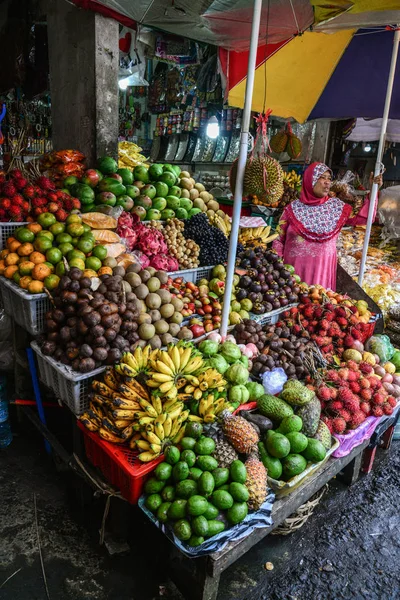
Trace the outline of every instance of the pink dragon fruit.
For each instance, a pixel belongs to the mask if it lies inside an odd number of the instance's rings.
[[[135,225],[135,221],[134,217],[138,219],[137,215],[132,215],[124,211],[121,215],[118,220],[118,224],[116,232],[119,236],[125,240],[126,246],[129,251],[133,249],[137,243],[138,237],[138,232],[134,229]]]
[[[159,254],[152,257],[150,261],[150,265],[158,270],[164,270],[170,272],[179,270],[179,263],[172,257],[168,255],[164,254]]]
[[[145,227],[145,231],[139,233],[139,239],[137,245],[138,249],[148,256],[151,256],[163,253],[163,254],[167,254],[168,250],[163,234],[159,231],[155,229],[149,227]]]

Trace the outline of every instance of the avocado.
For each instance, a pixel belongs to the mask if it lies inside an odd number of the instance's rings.
[[[189,474],[189,467],[186,462],[180,461],[174,465],[172,472],[172,476],[174,480],[176,482],[184,480],[188,478]]]
[[[153,477],[153,478],[148,479],[146,483],[145,484],[144,490],[145,494],[149,495],[159,493],[161,492],[165,485],[165,481],[160,481]]]
[[[175,523],[173,530],[174,530],[174,533],[178,539],[182,541],[186,541],[190,539],[192,535],[192,531],[190,525],[190,524],[187,520],[183,519],[181,519]]]
[[[299,432],[291,432],[286,434],[286,438],[290,441],[290,453],[298,454],[303,452],[307,448],[308,442],[308,438],[303,434]]]
[[[190,479],[185,479],[187,480],[179,481],[176,487],[176,497],[181,498],[187,499],[196,494],[197,494],[197,490],[198,486],[196,482]]]
[[[191,450],[188,449],[183,451],[181,455],[181,459],[182,461],[187,463],[189,467],[193,467],[195,463],[196,459],[196,457],[195,453]],[[161,466],[162,462],[159,466]]]
[[[168,519],[168,511],[171,504],[171,502],[163,502],[159,507],[156,514],[158,520],[162,523],[166,523]]]
[[[267,440],[266,447],[267,452],[274,457],[279,458],[284,458],[289,454],[290,450],[290,441],[282,434],[276,433]]]
[[[225,510],[231,508],[234,502],[232,497],[230,493],[224,490],[218,489],[212,495],[212,503],[220,510]]]
[[[226,468],[216,468],[212,473],[214,479],[215,485],[216,489],[217,488],[227,483],[229,479],[229,470]]]
[[[314,463],[322,461],[326,456],[326,449],[323,445],[319,440],[313,438],[309,438],[307,447],[302,453],[305,458],[309,461]]]
[[[231,508],[227,512],[227,518],[231,525],[235,525],[239,523],[244,520],[248,513],[248,507],[246,502],[235,502]]]
[[[162,499],[160,495],[156,493],[155,493],[148,496],[147,497],[145,503],[146,507],[152,512],[155,513],[159,508],[162,504]]]
[[[202,473],[202,474],[198,481],[198,486],[199,494],[207,498],[211,495],[213,491],[215,486],[215,482],[213,476],[210,472],[206,471]]]
[[[213,439],[212,438],[204,437],[200,437],[196,443],[193,449],[196,454],[199,455],[211,455],[215,450],[216,445]]]
[[[172,502],[175,498],[175,487],[170,485],[165,487],[164,488],[161,493],[161,496],[165,503],[166,502]]]
[[[219,511],[214,505],[209,502],[208,501],[206,510],[203,514],[204,516],[207,520],[211,520],[216,519],[219,513]]]
[[[244,484],[246,480],[247,476],[247,473],[246,468],[243,462],[239,460],[235,460],[231,463],[230,468],[230,477],[232,481]]]
[[[185,516],[186,512],[186,507],[188,503],[188,501],[183,499],[178,499],[180,500],[175,500],[170,506],[168,510],[168,519],[173,520],[181,519]]]
[[[282,420],[286,417],[293,415],[293,408],[288,404],[279,398],[269,394],[265,394],[257,400],[257,404],[258,410],[261,414],[271,419],[274,423],[280,424]]]
[[[292,432],[300,432],[303,426],[302,419],[297,415],[292,415],[283,419],[280,425],[275,431],[279,433],[286,434]]]
[[[214,520],[209,520],[208,523],[208,532],[207,537],[212,537],[222,532],[225,528],[225,524],[220,521]]]
[[[267,452],[263,443],[260,441],[258,445],[260,458],[263,464],[267,471],[268,476],[275,480],[279,480],[282,474],[282,465],[281,461],[277,458],[273,457]]]
[[[304,471],[307,465],[307,462],[304,457],[298,454],[290,454],[285,458],[283,460],[283,467],[282,478],[286,481],[297,475],[298,475]]]
[[[248,490],[246,486],[240,483],[236,482],[231,482],[229,487],[229,491],[231,495],[235,502],[247,502],[249,498],[249,494]]]
[[[212,457],[207,455],[202,455],[204,456],[198,456],[198,457],[196,461],[196,467],[204,471],[207,471],[211,472],[218,467],[218,463],[216,459]]]
[[[197,535],[203,537],[207,535],[208,535],[208,522],[205,516],[204,515],[200,515],[196,517],[191,521],[193,533]]]
[[[194,516],[198,516],[203,514],[208,510],[209,504],[207,500],[203,496],[197,495],[193,495],[188,499],[187,504],[187,511],[189,515]]]

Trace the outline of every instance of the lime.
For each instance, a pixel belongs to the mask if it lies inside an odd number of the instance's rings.
[[[51,232],[46,230],[43,230],[39,232],[36,237],[46,237],[52,241],[54,240],[54,236]]]
[[[92,255],[101,260],[104,260],[107,256],[107,250],[103,245],[99,244],[94,247],[92,251]]]
[[[33,242],[35,238],[35,234],[31,231],[25,227],[21,227],[15,232],[15,236],[18,241],[22,243],[31,242]]]
[[[46,260],[52,264],[52,265],[56,265],[61,260],[63,255],[59,248],[50,248],[46,253]]]
[[[48,276],[44,279],[44,286],[49,290],[53,290],[57,288],[60,280],[60,277],[56,275],[53,274]]]
[[[60,261],[57,265],[55,271],[56,275],[60,277],[62,277],[66,272],[64,261]]]
[[[94,244],[91,239],[86,239],[83,237],[81,237],[78,242],[77,246],[78,250],[82,251],[86,256],[88,254],[93,250]]]
[[[38,236],[35,241],[33,245],[34,245],[35,250],[41,253],[44,253],[51,248],[52,248],[52,241],[46,237],[44,236]]]
[[[73,260],[69,260],[69,266],[72,267],[76,267],[83,271],[85,270],[85,263],[82,259],[76,258],[71,259]]]
[[[43,213],[38,216],[37,221],[44,229],[47,229],[52,225],[56,223],[56,218],[53,213],[45,212],[47,213]]]
[[[61,233],[57,235],[56,239],[56,243],[58,244],[71,243],[72,239],[72,238],[69,234],[65,233]]]
[[[74,223],[78,223],[81,224],[81,219],[78,215],[74,214],[72,214],[67,217],[66,222],[67,225]]]
[[[86,257],[85,266],[87,269],[91,269],[95,271],[97,271],[101,268],[102,264],[101,260],[95,257],[96,256],[92,256],[87,258]]]
[[[79,259],[85,262],[86,256],[82,251],[74,249],[69,252],[68,251],[67,257],[68,261],[70,261],[74,259]]]
[[[74,246],[70,243],[63,243],[58,246],[58,248],[64,257],[65,256],[69,253],[67,252],[69,252],[74,249]]]
[[[84,223],[83,222],[84,232],[87,233],[91,233],[91,231],[92,231],[90,226]]]
[[[55,236],[56,236],[64,232],[65,228],[65,224],[64,223],[56,222],[56,223],[50,226],[49,231]]]
[[[75,222],[67,225],[67,233],[68,233],[73,237],[79,237],[83,235],[84,233],[84,229],[82,224],[77,222]]]

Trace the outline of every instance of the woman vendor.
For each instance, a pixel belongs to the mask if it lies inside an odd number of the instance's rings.
[[[335,197],[329,195],[332,182],[332,172],[324,163],[313,163],[305,170],[301,194],[299,199],[294,201],[286,207],[280,220],[278,230],[279,236],[273,244],[273,248],[283,257],[284,262],[292,265],[301,279],[310,285],[318,284],[328,289],[336,290],[337,255],[336,244],[341,228],[345,225],[366,225],[369,207],[369,195],[357,216],[350,218],[352,207]],[[382,183],[381,174],[373,180],[381,187]],[[373,220],[375,220],[377,204],[375,205]]]

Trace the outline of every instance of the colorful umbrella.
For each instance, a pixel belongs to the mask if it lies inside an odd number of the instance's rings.
[[[316,118],[341,119],[354,117],[377,118],[382,117],[394,35],[393,29],[379,28],[379,29],[339,31],[331,34],[308,32],[280,44],[269,44],[258,48],[252,109],[258,112],[263,110],[266,103],[273,111],[274,115],[286,118],[292,117],[299,122]],[[220,58],[227,77],[229,92],[228,101],[231,106],[243,106],[246,81],[248,53],[237,53],[220,50]],[[390,118],[400,118],[400,63],[397,69]]]

